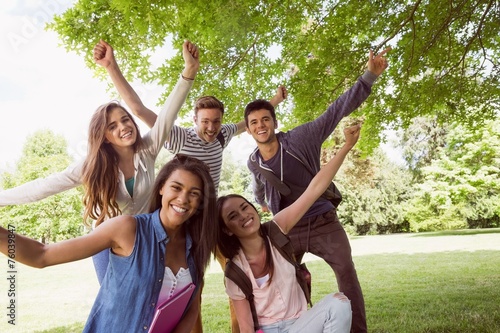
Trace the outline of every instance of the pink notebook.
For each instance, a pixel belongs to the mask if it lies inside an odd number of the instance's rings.
[[[195,285],[191,283],[173,297],[169,299],[159,306],[156,311],[148,333],[170,333],[176,326],[179,322],[190,299],[195,289]]]

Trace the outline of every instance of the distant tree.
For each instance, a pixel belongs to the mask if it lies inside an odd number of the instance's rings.
[[[171,160],[174,156],[175,155],[171,153],[166,149],[161,149],[158,155],[157,156],[155,163],[155,174],[159,174],[158,173],[163,166]]]
[[[38,239],[43,242],[53,242],[81,235],[84,230],[82,216],[83,211],[81,189],[72,189],[37,202],[24,205],[17,205],[0,208],[0,220],[16,225],[17,232]],[[36,179],[45,177],[55,172],[61,171],[69,165],[72,159],[67,152],[67,144],[63,136],[54,134],[51,130],[41,130],[28,137],[25,142],[22,155],[17,164],[17,169],[12,173],[6,172],[1,175],[2,188],[8,189]]]
[[[389,159],[386,152],[379,147],[369,156],[356,145],[350,152],[334,180],[344,198],[338,208],[339,219],[348,233],[352,235],[379,234],[405,232],[409,230],[408,222],[405,218],[405,207],[404,202],[412,197],[412,175],[406,167],[397,164]],[[324,165],[330,160],[344,142],[343,128],[360,123],[363,119],[348,118],[341,121],[329,140],[323,144],[321,161]],[[366,131],[364,123],[361,128],[361,137],[371,137],[371,133]]]
[[[224,153],[222,170],[219,188],[219,196],[235,193],[241,195],[253,202],[252,181],[252,177],[245,163],[240,163],[236,162],[230,151],[226,150]]]
[[[414,197],[408,204],[408,212],[407,217],[410,222],[412,231],[420,231],[482,227],[500,227],[500,120],[486,122],[480,130],[471,131],[461,125],[452,126],[446,138],[446,145],[435,159],[431,161],[430,165],[422,169],[423,182],[417,186],[417,190]]]
[[[411,173],[404,168],[390,161],[382,150],[377,149],[371,157],[363,158],[359,155],[359,151],[354,150],[352,154],[341,169],[335,180],[343,196],[343,200],[338,209],[339,219],[349,233],[359,235],[396,233],[409,231],[408,222],[405,218],[405,202],[412,196],[411,183]]]
[[[299,1],[236,1],[224,0],[206,1],[78,0],[64,13],[55,17],[49,28],[57,32],[66,48],[85,56],[88,66],[93,66],[92,49],[101,37],[115,47],[118,60],[126,76],[148,83],[152,82],[165,87],[164,99],[173,87],[182,66],[180,51],[172,58],[167,51],[172,45],[177,51],[185,38],[189,39],[200,45],[202,65],[193,92],[194,97],[205,94],[215,95],[225,101],[228,111],[225,119],[233,122],[241,119],[240,111],[249,99],[267,97],[279,83],[287,83],[291,96],[288,102],[295,106],[279,114],[283,123],[288,128],[316,118],[328,104],[345,91],[364,70],[369,48],[377,52],[388,46],[394,48],[389,54],[390,68],[374,87],[373,94],[359,111],[366,116],[365,129],[372,135],[363,137],[359,145],[363,150],[370,151],[379,144],[383,129],[388,125],[408,127],[414,117],[427,115],[435,116],[438,122],[459,121],[468,126],[478,126],[486,119],[493,119],[500,103],[500,58],[498,38],[500,31],[499,16],[500,4],[493,0],[419,0],[411,2],[399,0],[361,1],[327,1],[321,0]],[[151,62],[151,55],[156,52],[155,59],[163,57],[159,64]],[[104,70],[100,69],[101,78],[105,76]]]
[[[438,158],[439,154],[446,144],[446,135],[448,131],[446,123],[439,123],[435,117],[415,117],[411,124],[406,130],[399,132],[403,132],[397,145],[402,148],[403,156],[409,169],[413,173],[415,182],[422,182],[422,171],[423,167],[430,165],[433,160]]]

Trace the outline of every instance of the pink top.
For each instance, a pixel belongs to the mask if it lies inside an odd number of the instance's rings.
[[[255,304],[259,322],[260,325],[268,325],[277,322],[294,318],[298,318],[303,312],[307,310],[307,303],[304,294],[297,281],[295,269],[286,259],[282,257],[278,250],[271,246],[271,250],[275,267],[271,283],[268,281],[259,287],[242,250],[233,259],[234,263],[238,266],[245,272],[252,282]],[[225,278],[226,286],[226,292],[231,299],[236,300],[241,300],[246,298],[241,290],[232,280]]]

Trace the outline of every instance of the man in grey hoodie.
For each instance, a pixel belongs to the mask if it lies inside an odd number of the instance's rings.
[[[277,122],[274,107],[266,100],[257,100],[248,104],[245,110],[246,131],[256,140],[257,147],[250,156],[247,164],[253,175],[253,189],[256,202],[261,205],[263,211],[270,211],[274,214],[288,206],[300,196],[320,168],[320,156],[322,143],[328,138],[342,118],[353,112],[370,95],[372,83],[383,73],[388,65],[384,55],[390,50],[387,49],[376,55],[371,51],[365,72],[352,87],[331,104],[323,114],[315,120],[299,126],[287,132],[276,132]],[[335,207],[330,200],[321,196],[289,233],[297,258],[301,258],[306,251],[323,258],[331,267],[335,273],[339,290],[350,299],[353,313],[351,332],[367,332],[365,309],[363,295],[351,255],[351,249],[347,235],[338,219]],[[270,180],[269,172],[275,175],[275,180]]]

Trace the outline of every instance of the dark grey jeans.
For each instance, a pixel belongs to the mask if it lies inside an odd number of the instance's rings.
[[[364,300],[361,288],[352,258],[350,244],[346,233],[343,227],[339,222],[335,208],[323,214],[308,218],[302,218],[288,234],[292,242],[297,259],[300,260],[305,252],[309,252],[325,260],[330,266],[335,274],[339,291],[343,292],[351,301],[352,315],[352,321],[351,332],[367,332],[366,317]],[[314,276],[312,276],[312,280],[314,285]]]

